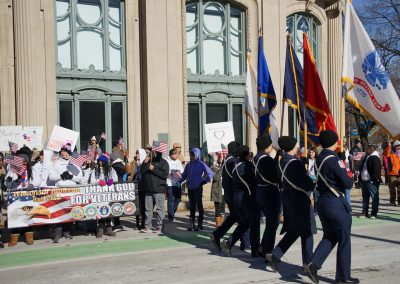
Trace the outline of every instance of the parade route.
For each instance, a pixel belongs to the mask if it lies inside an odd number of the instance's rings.
[[[232,259],[214,251],[208,239],[208,234],[213,229],[212,212],[208,211],[205,232],[186,232],[187,212],[179,213],[175,222],[167,224],[165,234],[159,235],[152,233],[144,234],[130,228],[125,231],[117,233],[117,238],[105,238],[98,240],[92,236],[77,236],[72,240],[64,240],[59,244],[53,244],[49,239],[37,240],[33,246],[28,246],[21,242],[14,248],[7,248],[0,250],[0,277],[2,283],[75,283],[81,281],[88,281],[98,283],[144,283],[148,282],[177,283],[206,283],[212,281],[223,283],[311,283],[305,275],[301,266],[301,250],[299,241],[288,251],[279,267],[279,273],[272,273],[261,258],[252,258],[249,252],[242,252],[238,248],[234,248]],[[381,201],[380,213],[378,219],[361,219],[353,216],[352,243],[352,271],[354,277],[359,277],[362,283],[398,283],[400,262],[399,250],[400,246],[400,207],[387,207],[388,200],[384,197]],[[334,283],[336,253],[332,253],[319,273],[321,283]],[[353,207],[356,214],[360,209],[360,197],[353,197]],[[315,246],[323,235],[319,225],[318,233],[314,238]],[[132,220],[125,219],[125,226]]]

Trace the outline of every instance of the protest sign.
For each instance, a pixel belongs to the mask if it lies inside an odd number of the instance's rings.
[[[23,126],[21,139],[23,144],[24,145],[32,149],[37,147],[41,147],[42,145],[42,141],[43,127],[40,126],[36,127],[32,126],[30,127],[24,127]]]
[[[22,130],[23,132],[22,126],[0,126],[0,151],[8,151],[10,150],[9,146],[9,142],[17,143],[18,147],[22,147],[23,146],[22,135]]]
[[[110,185],[85,185],[73,187],[55,188],[38,188],[23,190],[12,190],[7,193],[8,197],[8,205],[7,209],[8,221],[8,228],[16,228],[40,225],[63,223],[124,216],[130,216],[136,213],[137,204],[136,202],[135,183],[130,182],[126,183],[117,183]]]
[[[73,150],[74,149],[77,142],[80,133],[66,128],[55,125],[53,129],[50,137],[47,144],[47,149],[49,149],[57,152],[60,151],[62,145],[69,143],[71,144],[71,150]]]
[[[231,142],[235,140],[233,125],[231,121],[227,122],[224,122],[208,124],[204,125],[207,144],[208,153],[213,153],[222,151],[222,145],[227,146]]]

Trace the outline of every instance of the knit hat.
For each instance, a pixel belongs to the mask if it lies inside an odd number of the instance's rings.
[[[109,160],[107,156],[103,154],[102,156],[101,154],[100,158],[99,156],[97,160],[98,162],[101,161],[105,164],[108,164],[109,162]]]
[[[272,143],[272,139],[271,139],[270,135],[263,135],[259,137],[258,137],[256,141],[257,148],[260,150],[263,150],[269,147]]]
[[[97,141],[96,137],[94,136],[92,136],[91,141],[93,140]]]
[[[250,151],[249,147],[245,145],[239,145],[237,149],[237,153],[239,158],[243,159],[247,157]]]
[[[286,152],[293,150],[297,143],[297,141],[294,137],[288,136],[281,136],[278,140],[278,144],[281,149]]]
[[[323,130],[325,131],[321,131],[319,135],[319,141],[322,147],[324,148],[328,148],[335,144],[338,140],[338,136],[335,131],[329,130]]]
[[[63,145],[62,144],[60,152],[63,151],[67,152],[70,156],[71,153],[72,151],[71,147],[72,148],[70,143],[67,143]]]
[[[240,143],[236,142],[237,141],[233,141],[229,143],[227,147],[228,149],[228,153],[232,155],[237,156],[236,152],[238,147],[240,146]]]
[[[176,153],[176,149],[170,149],[169,152],[169,156],[170,156],[175,153]]]
[[[400,146],[400,141],[398,140],[397,140],[393,143],[393,147]]]

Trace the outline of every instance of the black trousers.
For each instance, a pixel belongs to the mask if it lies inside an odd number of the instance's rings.
[[[230,213],[225,219],[221,226],[219,227],[213,232],[214,238],[218,239],[218,240],[222,238],[237,221],[238,217],[233,205],[233,198],[230,194],[226,192],[224,196],[225,202],[229,209]]]
[[[204,220],[204,210],[202,200],[203,188],[201,185],[200,187],[191,189],[188,189],[188,193],[190,209],[190,219],[193,220],[195,219],[196,207],[199,213],[199,214],[198,218],[200,222]]]

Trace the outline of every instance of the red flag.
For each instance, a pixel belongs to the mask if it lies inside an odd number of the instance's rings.
[[[303,32],[304,63],[304,99],[306,107],[314,113],[315,119],[317,125],[318,133],[324,130],[332,130],[338,133],[330,110],[325,93],[323,89],[317,69],[315,64],[315,60],[310,50],[308,39],[306,34]]]

